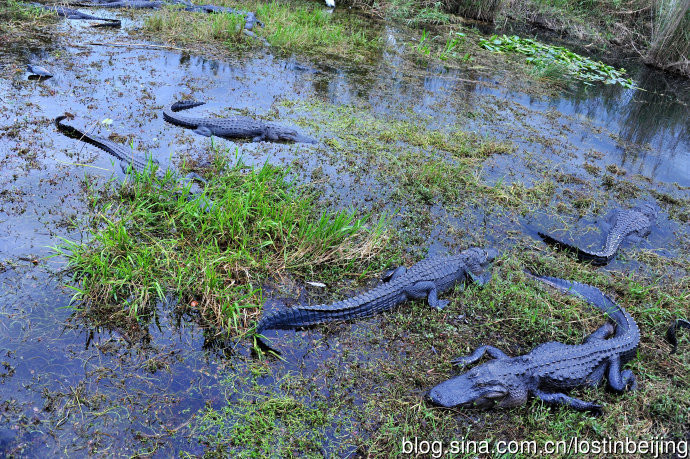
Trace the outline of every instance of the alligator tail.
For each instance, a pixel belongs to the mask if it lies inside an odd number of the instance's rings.
[[[172,104],[170,108],[171,112],[176,112],[193,108],[199,106],[206,104],[202,101],[188,100],[179,101]]]
[[[149,162],[147,158],[143,158],[133,155],[129,155],[107,144],[110,140],[99,141],[100,136],[94,136],[86,134],[71,126],[62,123],[63,120],[72,116],[63,115],[55,118],[55,125],[59,131],[68,137],[73,138],[92,145],[108,153],[112,156],[121,161],[122,172],[127,173],[127,169],[130,165],[134,169],[140,172],[145,171]],[[158,165],[158,160],[152,159],[153,164]]]
[[[119,156],[106,145],[99,141],[71,126],[62,123],[63,120],[71,117],[66,115],[56,117],[55,124],[59,131],[68,137],[73,138],[88,143],[101,149],[116,157]]]
[[[163,117],[166,122],[181,127],[194,129],[198,127],[198,123],[191,118],[175,115],[176,112],[193,108],[205,104],[205,102],[190,100],[180,101],[173,103],[170,107],[163,110]]]
[[[542,276],[534,274],[527,270],[523,270],[528,276],[545,283],[567,294],[578,296],[607,315],[617,324],[615,336],[620,336],[629,332],[634,323],[631,317],[618,305],[600,290],[595,287],[577,282],[562,279],[548,276]]]
[[[261,335],[265,330],[289,330],[311,325],[322,323],[328,320],[327,315],[322,311],[293,308],[288,308],[265,315],[257,324],[255,332],[258,342],[266,348],[274,350]]]
[[[677,339],[676,333],[678,328],[683,328],[690,329],[690,321],[683,319],[678,319],[673,321],[666,333],[667,341],[671,344],[672,348],[671,354],[676,353],[678,344]]]
[[[544,241],[546,243],[555,247],[560,250],[566,250],[575,253],[579,260],[584,261],[589,261],[595,265],[605,265],[613,259],[613,256],[607,256],[597,253],[588,252],[573,245],[564,242],[542,232],[538,232],[538,234]]]

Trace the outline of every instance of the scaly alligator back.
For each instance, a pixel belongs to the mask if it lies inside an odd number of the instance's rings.
[[[424,298],[428,296],[431,306],[442,307],[447,302],[438,303],[437,295],[449,289],[457,283],[465,281],[470,273],[480,274],[498,254],[493,250],[486,251],[478,248],[471,248],[458,255],[446,257],[435,257],[423,260],[393,278],[388,282],[353,297],[330,304],[324,304],[312,306],[301,306],[268,314],[259,321],[256,328],[256,334],[261,335],[264,331],[272,329],[291,329],[338,320],[348,320],[370,316],[383,311],[388,310],[410,298]],[[261,343],[270,349],[269,345],[260,339]]]

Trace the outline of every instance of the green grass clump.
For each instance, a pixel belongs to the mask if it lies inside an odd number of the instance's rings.
[[[416,27],[427,25],[449,24],[456,21],[452,15],[445,11],[442,2],[427,3],[421,4],[414,0],[391,0],[387,12],[387,16],[394,20],[402,22],[409,26]]]
[[[326,54],[336,56],[347,56],[356,60],[363,59],[379,48],[379,41],[359,17],[352,15],[344,16],[331,14],[319,4],[310,2],[298,3],[275,1],[269,3],[261,2],[245,2],[238,6],[236,2],[220,0],[217,4],[254,12],[265,27],[255,27],[253,33],[266,39],[270,45],[288,52],[296,52]],[[204,45],[222,42],[231,50],[243,47],[248,47],[257,42],[243,34],[244,17],[240,15],[192,13],[173,7],[168,7],[148,17],[145,24],[147,30],[162,36],[168,41],[186,44]]]
[[[344,17],[331,14],[318,3],[300,4],[277,2],[257,3],[256,10],[257,15],[265,24],[265,28],[257,32],[265,37],[271,45],[287,51],[296,51],[337,56],[347,56],[357,60],[365,57],[380,47],[379,39],[372,36],[371,26],[364,23],[363,19],[353,15]]]
[[[22,44],[26,44],[34,42],[38,38],[45,38],[44,26],[56,21],[57,17],[54,13],[14,0],[0,1],[0,37],[5,45]]]
[[[383,188],[404,202],[455,202],[462,197],[467,202],[487,195],[500,200],[506,199],[504,186],[489,186],[481,180],[481,164],[494,154],[511,154],[515,148],[512,142],[500,141],[464,131],[458,125],[444,130],[431,128],[425,118],[414,115],[409,119],[397,119],[364,112],[353,106],[335,106],[318,102],[295,103],[295,108],[308,110],[313,118],[305,120],[315,130],[325,127],[330,131],[328,146],[347,162],[349,172],[383,184]],[[508,197],[513,205],[519,205],[515,199]]]
[[[278,276],[288,270],[294,274],[311,274],[325,267],[331,271],[361,272],[385,244],[386,238],[381,220],[370,229],[366,227],[367,217],[357,217],[353,211],[316,211],[312,197],[304,190],[291,185],[286,171],[267,164],[260,168],[245,168],[241,162],[229,167],[219,156],[217,167],[204,192],[195,199],[187,200],[170,173],[161,178],[151,174],[135,174],[134,179],[122,188],[117,198],[100,209],[89,241],[84,243],[69,242],[57,249],[67,257],[74,280],[81,283],[72,287],[83,308],[95,313],[113,306],[134,316],[153,310],[152,306],[172,295],[181,304],[198,310],[206,323],[235,332],[241,331],[260,310],[261,284],[270,276]],[[211,200],[213,204],[207,213],[203,209]]]
[[[53,14],[36,7],[19,2],[15,0],[8,0],[0,5],[0,20],[3,20],[0,24],[0,30],[2,30],[9,25],[8,21],[34,21],[45,16],[48,17],[53,15]]]
[[[523,54],[528,56],[525,61],[535,66],[544,68],[546,72],[551,73],[556,69],[561,68],[578,78],[588,82],[602,82],[606,84],[618,84],[627,88],[633,87],[634,83],[630,78],[624,78],[625,69],[617,69],[598,61],[594,61],[571,51],[566,48],[544,44],[532,39],[504,35],[500,37],[494,34],[488,39],[481,39],[479,43],[482,47],[494,52],[506,52]]]
[[[145,28],[150,31],[161,35],[167,40],[184,44],[197,43],[221,42],[231,49],[246,45],[248,38],[242,32],[245,21],[244,16],[226,13],[212,14],[188,12],[172,6],[168,6],[148,17],[145,23]]]

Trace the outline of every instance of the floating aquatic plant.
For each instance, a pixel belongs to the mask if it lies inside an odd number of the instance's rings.
[[[604,63],[587,58],[562,47],[544,44],[532,39],[506,35],[500,36],[494,35],[489,38],[480,40],[480,46],[493,52],[510,52],[523,54],[527,56],[526,61],[534,65],[542,67],[557,64],[564,66],[569,73],[589,84],[600,81],[606,84],[619,84],[627,88],[633,87],[634,83],[632,79],[624,77],[626,72],[623,68],[617,69]]]

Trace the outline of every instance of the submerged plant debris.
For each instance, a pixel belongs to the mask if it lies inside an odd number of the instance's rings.
[[[479,39],[480,46],[494,52],[519,53],[527,56],[526,62],[539,67],[545,67],[551,65],[561,65],[569,73],[579,79],[584,80],[586,84],[596,82],[602,82],[606,84],[618,84],[626,88],[631,88],[635,85],[631,78],[625,78],[626,69],[617,69],[600,61],[596,61],[580,55],[564,47],[544,44],[534,39],[503,35],[494,35],[487,39]]]

